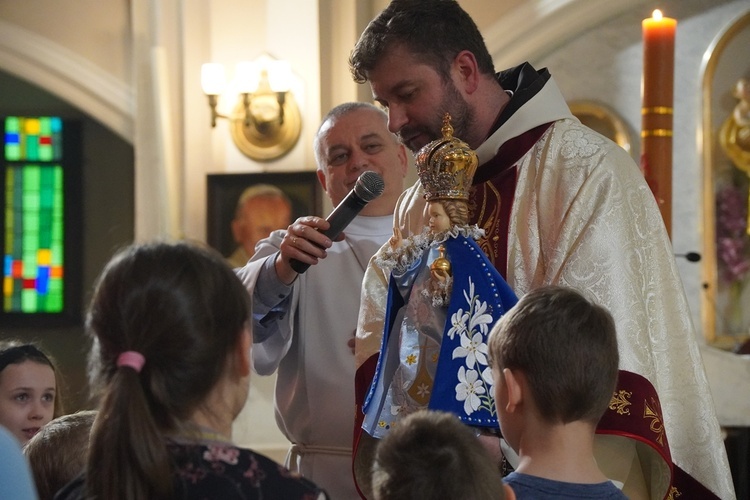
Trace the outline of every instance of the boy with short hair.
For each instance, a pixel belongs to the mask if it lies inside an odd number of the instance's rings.
[[[56,493],[69,482],[81,474],[85,469],[89,446],[89,438],[92,427],[97,414],[97,410],[84,410],[75,413],[61,416],[52,420],[27,442],[22,451],[29,462],[37,488],[40,500],[52,500]]]
[[[501,476],[487,450],[478,444],[474,431],[459,420],[456,415],[444,411],[420,410],[406,416],[378,443],[372,473],[372,490],[375,500],[409,500],[417,498],[424,500],[450,499],[455,500],[514,500],[515,496],[509,486],[502,483]]]
[[[589,301],[574,289],[559,287],[543,287],[527,294],[493,326],[488,342],[499,423],[504,437],[519,456],[517,468],[504,479],[514,490],[518,499],[576,498],[623,499],[627,497],[602,473],[594,458],[593,445],[596,426],[609,405],[617,382],[619,358],[614,320],[606,309]]]

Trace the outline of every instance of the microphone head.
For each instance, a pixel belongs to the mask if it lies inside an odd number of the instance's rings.
[[[366,171],[359,176],[353,189],[354,193],[358,196],[365,202],[369,202],[382,194],[385,186],[382,177],[377,173],[373,171]]]
[[[698,262],[700,261],[702,257],[700,253],[694,252],[688,252],[684,254],[675,254],[676,257],[684,257],[687,261],[692,262]]]
[[[695,252],[689,252],[685,254],[685,258],[690,262],[697,262],[701,260],[701,256],[699,253]]]

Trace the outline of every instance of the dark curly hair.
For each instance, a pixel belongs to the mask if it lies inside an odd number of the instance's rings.
[[[387,50],[396,45],[402,45],[439,73],[445,81],[449,78],[450,64],[457,54],[465,49],[472,52],[476,58],[479,70],[482,74],[495,75],[494,64],[481,34],[476,24],[455,0],[393,0],[364,30],[350,55],[349,62],[351,73],[356,83],[365,83],[368,79],[368,73],[375,68]]]

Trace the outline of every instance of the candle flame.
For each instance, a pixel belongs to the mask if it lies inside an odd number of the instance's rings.
[[[656,20],[661,20],[663,16],[661,11],[659,9],[655,9],[652,14],[652,17]]]

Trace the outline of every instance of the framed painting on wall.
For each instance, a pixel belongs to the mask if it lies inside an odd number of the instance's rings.
[[[228,258],[237,250],[238,246],[235,236],[239,222],[234,222],[237,215],[247,221],[253,218],[252,214],[256,214],[256,228],[264,233],[259,237],[266,237],[273,229],[285,229],[288,225],[299,217],[307,215],[319,215],[321,211],[322,195],[315,171],[272,173],[207,174],[207,243]],[[279,205],[263,204],[243,210],[238,204],[241,197],[245,199],[258,195],[273,199],[279,190],[283,193],[284,202]],[[263,224],[257,221],[263,219]]]

